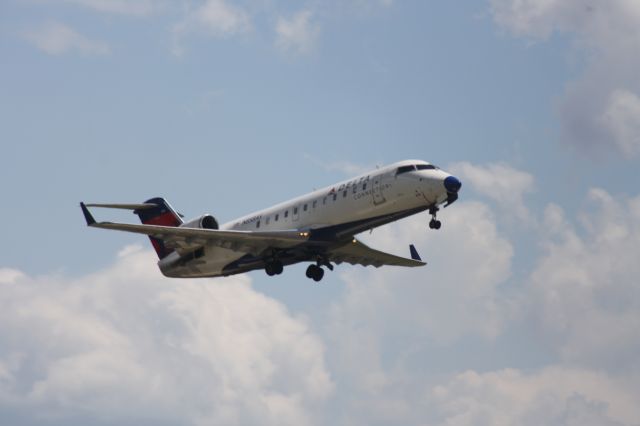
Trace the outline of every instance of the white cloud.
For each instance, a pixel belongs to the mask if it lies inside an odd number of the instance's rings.
[[[607,2],[596,2],[585,0],[491,0],[494,17],[497,23],[519,36],[546,38],[555,32],[568,33],[575,37],[575,46],[587,56],[587,67],[581,78],[568,85],[559,106],[559,111],[564,139],[579,150],[590,148],[600,152],[613,148],[629,159],[640,154],[640,130],[633,120],[637,117],[637,101],[640,90],[640,57],[636,54],[640,49],[640,3],[635,0],[614,0]]]
[[[11,284],[24,277],[23,273],[17,270],[9,268],[0,268],[0,284]]]
[[[484,203],[460,201],[440,214],[444,226],[438,231],[428,230],[429,215],[421,214],[359,236],[374,248],[404,256],[409,256],[408,243],[415,244],[427,266],[418,268],[383,267],[379,269],[350,267],[340,274],[346,285],[345,294],[331,309],[325,332],[329,363],[335,376],[340,378],[341,388],[337,396],[341,400],[340,424],[419,424],[424,421],[423,402],[419,398],[429,384],[429,364],[433,358],[432,349],[442,350],[466,339],[492,340],[501,333],[510,314],[509,302],[499,290],[509,277],[513,250],[511,244],[497,233],[493,213]]]
[[[164,0],[60,0],[69,3],[89,8],[100,12],[120,14],[124,15],[145,16],[151,14],[162,3],[164,3]]]
[[[636,282],[640,272],[637,254],[640,243],[640,198],[615,197],[600,189],[592,189],[584,214],[568,219],[560,206],[549,204],[534,231],[541,250],[524,278],[510,276],[515,247],[495,226],[503,210],[493,210],[485,203],[461,200],[440,213],[443,229],[429,231],[424,213],[361,236],[373,247],[408,256],[408,243],[414,243],[429,266],[413,269],[344,267],[338,271],[346,289],[318,324],[323,342],[304,319],[293,317],[281,304],[254,291],[246,275],[214,280],[169,280],[160,278],[151,252],[129,247],[122,251],[116,264],[103,271],[74,279],[57,276],[31,277],[14,269],[0,268],[0,417],[22,416],[30,423],[63,423],[71,417],[121,424],[141,419],[172,424],[270,424],[589,425],[634,425],[640,417],[640,361],[640,307]],[[465,164],[470,176],[480,175],[478,191],[490,191],[494,185],[486,175],[491,170],[513,180],[516,192],[524,193],[533,186],[529,175],[502,164],[503,169]],[[544,349],[544,356],[517,366],[519,356],[497,353],[525,341]]]
[[[320,31],[320,26],[312,21],[313,13],[309,10],[302,10],[288,19],[281,16],[277,19],[276,30],[277,37],[276,42],[276,46],[283,51],[294,51],[300,53],[308,53],[313,50],[317,41]]]
[[[557,425],[576,426],[580,425],[607,426],[635,424],[640,415],[636,397],[623,383],[604,374],[586,370],[554,366],[529,374],[513,369],[484,373],[469,371],[454,376],[449,382],[434,387],[427,393],[426,404],[434,425]]]
[[[428,261],[428,266],[417,268],[384,267],[380,269],[367,269],[355,268],[342,273],[347,285],[346,298],[338,310],[339,316],[357,316],[359,322],[365,316],[372,326],[380,326],[379,332],[386,332],[412,324],[418,333],[431,340],[444,344],[467,335],[478,335],[488,338],[493,338],[500,333],[503,326],[501,303],[497,288],[509,278],[513,249],[511,244],[497,232],[493,212],[484,204],[477,202],[459,202],[439,215],[444,227],[438,231],[429,230],[427,224],[429,216],[423,214],[374,230],[372,235],[362,235],[369,245],[379,249],[397,253],[399,243],[403,249],[399,255],[409,256],[408,243],[415,244],[424,260]]]
[[[620,151],[630,157],[640,153],[640,99],[636,94],[622,90],[617,90],[611,93],[609,100],[602,118],[602,124],[614,137],[613,141],[617,144]]]
[[[215,280],[168,280],[161,277],[154,264],[154,255],[148,251],[129,250],[122,253],[115,265],[103,271],[75,279],[57,276],[31,277],[5,270],[2,276],[12,276],[10,286],[4,285],[0,294],[0,414],[6,421],[11,422],[11,415],[19,416],[31,424],[64,423],[66,419],[102,420],[111,423],[141,419],[180,424],[310,424],[316,410],[332,392],[332,383],[324,364],[322,343],[301,319],[293,318],[281,304],[252,290],[247,276]]]
[[[408,243],[414,243],[429,264],[421,268],[384,267],[380,269],[353,267],[341,275],[347,286],[345,296],[333,306],[327,327],[328,345],[337,349],[329,354],[333,367],[344,382],[349,382],[364,395],[384,395],[399,378],[382,363],[383,358],[401,360],[411,352],[426,350],[431,345],[446,346],[466,336],[479,336],[484,339],[493,339],[503,329],[506,309],[497,289],[509,277],[512,246],[497,234],[492,214],[484,204],[472,202],[461,202],[441,216],[443,228],[437,232],[430,231],[427,226],[428,216],[421,215],[375,230],[371,236],[363,236],[372,247],[397,253],[399,245],[405,248],[400,255],[408,256]],[[402,400],[393,403],[391,399],[385,410],[401,410]],[[357,404],[361,396],[356,396],[352,402]],[[410,386],[418,385],[409,379]]]
[[[639,417],[640,372],[640,307],[635,286],[640,272],[637,254],[640,243],[640,198],[615,198],[603,190],[595,189],[588,194],[592,205],[575,220],[568,220],[560,206],[548,205],[538,227],[532,228],[541,250],[539,259],[532,261],[531,271],[511,284],[511,262],[514,251],[509,241],[496,230],[497,215],[484,203],[460,201],[440,214],[444,227],[436,233],[426,229],[427,216],[421,215],[376,230],[366,241],[374,247],[406,255],[399,247],[414,242],[429,266],[414,269],[392,268],[372,269],[350,268],[341,275],[346,284],[345,296],[334,304],[326,334],[329,364],[341,383],[337,393],[343,408],[339,418],[343,424],[511,425],[516,424],[581,425],[634,425]],[[474,358],[496,358],[495,352],[515,343],[514,332],[544,354],[522,362],[537,365],[532,369],[469,370],[465,372],[441,371],[442,357],[453,357],[452,368],[468,369]],[[504,165],[504,174],[522,194],[534,185],[531,176]],[[465,166],[480,176],[479,191],[488,191],[494,186],[485,175],[491,167]],[[477,341],[495,342],[496,347],[489,350]],[[525,206],[520,197],[515,205]],[[515,355],[511,362],[521,362]]]
[[[578,229],[565,219],[562,210],[556,206],[551,206],[547,209],[545,223],[549,233],[541,239],[544,252],[531,276],[530,291],[524,296],[529,306],[531,320],[538,325],[541,339],[556,350],[564,361],[592,365],[614,371],[640,367],[640,300],[637,296],[637,278],[640,274],[638,251],[640,247],[640,198],[617,200],[603,190],[595,189],[590,191],[591,213],[582,215],[582,226]]]
[[[534,180],[531,174],[513,168],[506,164],[489,164],[485,166],[480,166],[465,162],[453,163],[449,168],[451,172],[460,178],[465,186],[468,185],[472,187],[479,193],[492,199],[498,203],[502,212],[506,212],[525,222],[532,220],[530,213],[526,207],[523,199],[525,194],[534,190]]]
[[[224,38],[248,32],[252,27],[250,15],[242,8],[234,5],[225,0],[206,0],[202,5],[188,12],[184,19],[174,26],[173,31],[173,53],[179,55],[182,53],[182,40],[186,35],[194,33],[201,33],[220,38]]]
[[[79,52],[85,54],[96,54],[101,55],[110,53],[110,49],[108,44],[104,42],[92,40],[83,35],[66,25],[58,22],[49,22],[41,27],[24,33],[24,38],[30,42],[39,49],[51,55],[59,55],[74,52]]]

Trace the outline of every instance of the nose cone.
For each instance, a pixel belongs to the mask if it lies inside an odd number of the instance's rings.
[[[444,185],[448,193],[457,193],[460,189],[462,184],[461,183],[459,179],[453,176],[448,176],[444,181]]]

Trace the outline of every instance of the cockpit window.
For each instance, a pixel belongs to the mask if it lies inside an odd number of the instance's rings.
[[[400,174],[409,172],[414,171],[415,171],[415,167],[414,165],[411,165],[407,166],[402,166],[398,167],[396,174],[396,175],[400,175]]]
[[[437,167],[433,165],[429,164],[419,164],[416,166],[418,170],[430,170],[437,169]]]

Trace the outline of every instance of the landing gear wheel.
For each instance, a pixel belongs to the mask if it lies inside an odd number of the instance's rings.
[[[268,276],[272,276],[276,274],[273,263],[267,263],[265,266],[265,271]]]
[[[311,279],[312,279],[317,282],[321,280],[323,278],[324,274],[324,270],[320,267],[316,265],[312,264],[307,268],[306,272],[306,276]]]
[[[281,274],[283,271],[283,263],[277,260],[276,261],[268,262],[265,265],[265,272],[270,276]]]
[[[429,228],[432,229],[436,229],[436,230],[440,229],[442,225],[440,221],[436,219],[436,215],[438,210],[440,210],[436,207],[433,207],[429,209],[429,213],[431,214],[432,218],[429,223]]]
[[[279,275],[280,274],[283,272],[283,266],[282,262],[278,261],[274,261],[272,264],[275,274]]]

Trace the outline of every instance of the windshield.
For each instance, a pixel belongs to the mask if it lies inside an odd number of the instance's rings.
[[[417,168],[417,170],[430,170],[437,169],[438,167],[434,165],[428,164],[420,164],[416,166]]]
[[[396,175],[400,175],[400,174],[409,172],[414,171],[415,171],[415,167],[414,165],[410,165],[408,166],[404,166],[398,167],[396,174]]]

